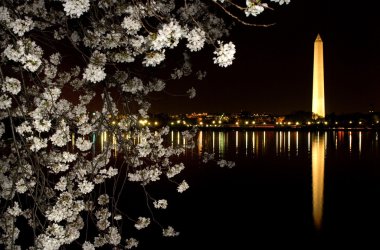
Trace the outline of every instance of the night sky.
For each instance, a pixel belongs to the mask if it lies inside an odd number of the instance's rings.
[[[277,23],[269,28],[246,27],[237,25],[229,38],[224,39],[234,41],[237,48],[236,58],[233,65],[227,68],[220,68],[212,63],[212,50],[199,52],[203,55],[195,55],[194,67],[201,65],[209,72],[207,76],[202,82],[191,79],[169,82],[167,90],[172,93],[180,93],[193,86],[197,89],[197,96],[193,99],[168,95],[152,101],[152,112],[180,113],[203,112],[224,112],[228,113],[239,112],[243,110],[261,113],[287,114],[297,111],[311,111],[314,40],[319,32],[324,43],[325,87],[326,115],[334,112],[338,114],[358,112],[367,112],[372,104],[377,112],[380,108],[380,16],[377,9],[369,3],[350,3],[344,0],[328,1],[319,1],[292,0],[291,4],[282,6],[274,5],[275,11],[266,10],[265,16],[249,19],[258,23]]]

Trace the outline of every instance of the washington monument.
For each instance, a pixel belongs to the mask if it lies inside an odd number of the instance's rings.
[[[314,53],[313,76],[313,88],[312,107],[313,119],[324,118],[325,116],[325,110],[324,87],[324,74],[323,51],[323,43],[321,38],[319,34],[318,34],[314,44]]]

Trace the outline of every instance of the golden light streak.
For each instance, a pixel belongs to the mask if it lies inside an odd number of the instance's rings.
[[[265,152],[266,148],[266,133],[264,130],[263,135],[263,152]]]
[[[277,131],[276,130],[275,137],[275,142],[276,156],[278,156],[278,148],[279,146],[278,139],[279,135],[278,137],[279,132]]]
[[[214,154],[215,150],[215,132],[212,132],[212,151]]]
[[[312,186],[313,208],[313,216],[315,228],[319,230],[322,224],[323,210],[324,188],[324,179],[325,157],[325,151],[324,147],[325,143],[325,133],[321,137],[318,132],[318,134],[313,134],[312,141]]]
[[[362,133],[360,130],[359,135],[359,157],[361,155],[362,147]]]
[[[255,143],[255,132],[252,132],[252,150],[253,154],[256,154],[255,149],[256,148],[255,145],[256,141]]]
[[[349,150],[351,154],[352,151],[352,133],[350,130],[349,135]]]
[[[239,133],[240,132],[236,131],[235,139],[236,153],[238,153],[238,144],[239,142],[238,141]]]
[[[219,132],[218,137],[219,141],[218,139],[219,149],[219,156],[222,157],[224,156],[225,142],[225,136],[224,132]]]
[[[203,131],[200,131],[198,137],[197,143],[198,149],[198,155],[200,156],[202,155],[203,145]]]
[[[248,132],[246,132],[245,135],[245,145],[246,155],[248,155]]]

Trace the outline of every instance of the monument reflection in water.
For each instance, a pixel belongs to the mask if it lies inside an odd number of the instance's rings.
[[[291,240],[298,235],[302,238],[319,241],[334,239],[338,241],[349,239],[375,239],[378,244],[380,217],[379,185],[380,175],[380,148],[379,131],[373,130],[368,131],[346,130],[312,132],[312,131],[248,130],[237,131],[200,130],[195,137],[195,147],[186,149],[185,154],[176,160],[183,161],[188,170],[185,177],[192,181],[193,200],[180,200],[184,212],[191,214],[186,222],[188,230],[181,235],[191,238],[189,245],[199,234],[206,235],[210,245],[219,240],[221,235],[227,232],[224,228],[242,228],[250,223],[260,230],[255,231],[257,237],[281,237]],[[212,172],[205,168],[200,168],[203,152],[214,153],[216,158],[236,161],[236,167],[230,170],[215,168],[211,162]],[[96,152],[109,148],[113,150],[112,156],[116,158],[118,146],[111,132],[104,132],[93,137]],[[165,145],[174,147],[186,145],[186,141],[181,131],[171,130],[165,139]],[[236,231],[235,235],[231,235],[234,230],[229,230],[230,244],[235,246],[236,242],[250,244],[251,236],[242,237],[242,231]],[[227,214],[243,216],[245,220],[229,219],[223,226],[219,226],[220,217]],[[255,197],[255,206],[247,206],[247,197]],[[203,229],[199,229],[199,224],[205,221],[210,221]],[[213,239],[209,234],[210,227],[218,236]],[[137,135],[133,143],[139,143],[140,139]],[[230,249],[246,249],[243,247],[233,247]],[[209,247],[214,249],[219,247]]]
[[[313,210],[313,214],[314,224],[317,230],[321,229],[322,224],[323,212],[324,183],[325,158],[325,145],[326,137],[325,133],[317,133],[312,135],[312,188]]]

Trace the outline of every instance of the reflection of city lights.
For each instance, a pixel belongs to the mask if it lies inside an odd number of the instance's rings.
[[[200,131],[198,137],[198,153],[200,157],[203,149],[203,133],[204,132]]]
[[[362,144],[362,133],[360,130],[359,135],[359,156],[361,154]]]
[[[296,154],[298,157],[298,144],[299,140],[298,131],[296,133]]]
[[[350,130],[349,135],[349,150],[351,154],[352,148],[352,133]]]
[[[212,132],[212,151],[214,154],[215,148],[215,132]]]

